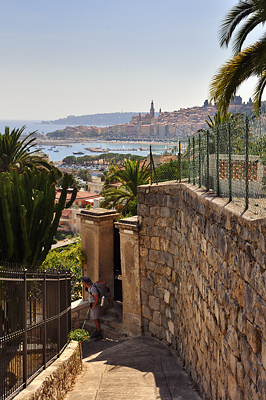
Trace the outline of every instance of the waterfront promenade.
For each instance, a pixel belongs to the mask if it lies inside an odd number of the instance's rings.
[[[117,340],[107,339],[97,342],[83,342],[83,371],[78,375],[72,388],[65,397],[64,400],[180,400],[200,400],[201,398],[186,373],[183,369],[181,361],[176,352],[155,338],[142,336],[135,338],[126,338]]]

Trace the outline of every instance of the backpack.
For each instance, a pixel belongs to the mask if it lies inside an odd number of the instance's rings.
[[[106,282],[102,281],[98,281],[94,283],[93,282],[93,286],[97,289],[99,295],[99,299],[101,303],[102,302],[102,298],[108,299],[108,302],[110,302],[110,300],[111,294],[110,289],[107,285]]]

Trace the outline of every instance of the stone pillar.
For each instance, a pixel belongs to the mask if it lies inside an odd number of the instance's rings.
[[[123,307],[123,328],[128,335],[133,336],[137,336],[142,334],[141,313],[140,288],[139,254],[139,237],[138,230],[139,232],[138,216],[120,220],[114,224],[119,228],[120,240],[120,249],[121,261],[122,281]]]
[[[98,280],[104,280],[110,288],[112,297],[113,299],[114,291],[114,263],[113,222],[121,215],[115,211],[117,210],[110,210],[99,208],[89,210],[82,210],[79,216],[81,220],[81,248],[85,251],[87,258],[87,264],[84,270],[84,275],[88,275],[92,280],[94,282]]]

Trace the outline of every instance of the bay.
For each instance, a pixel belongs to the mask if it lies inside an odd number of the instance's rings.
[[[132,142],[110,142],[100,141],[94,142],[95,141],[85,142],[71,143],[64,145],[55,145],[57,146],[46,145],[36,146],[37,149],[41,149],[44,153],[48,155],[50,160],[54,162],[62,161],[65,157],[75,155],[76,157],[80,157],[84,155],[99,155],[108,149],[108,151],[122,154],[129,153],[133,155],[146,156],[150,153],[150,143]],[[22,126],[26,126],[24,133],[27,134],[36,131],[41,134],[47,134],[48,132],[52,132],[59,129],[63,129],[68,125],[48,124],[42,124],[41,121],[35,120],[0,120],[0,133],[3,134],[6,126],[10,127],[10,131],[15,128],[21,128]],[[151,144],[153,154],[162,154],[166,148],[169,149],[173,146],[164,143],[162,144]],[[85,149],[87,148],[95,148],[100,149],[97,151],[90,151]],[[84,154],[73,154],[73,152],[80,152]]]
[[[149,144],[132,142],[134,143],[126,142],[128,143],[118,142],[106,142],[102,141],[100,142],[72,143],[67,144],[69,145],[58,145],[53,147],[45,145],[36,146],[39,148],[46,154],[48,154],[50,161],[62,161],[65,157],[73,155],[77,157],[81,157],[85,155],[93,156],[103,154],[108,148],[108,152],[111,152],[121,154],[129,154],[143,156],[147,156],[150,152]],[[153,154],[162,154],[165,149],[165,145],[157,145],[153,144],[152,147]],[[97,151],[93,151],[87,150],[89,148],[97,148]],[[84,154],[74,154],[74,152],[79,152]]]
[[[48,124],[42,124],[40,120],[1,120],[0,118],[0,133],[4,133],[5,128],[7,125],[10,129],[10,131],[15,128],[21,128],[22,126],[26,126],[24,133],[27,134],[32,133],[30,132],[36,131],[40,134],[45,134],[51,132],[53,132],[57,130],[66,128],[66,126],[73,126],[75,125],[70,125]]]

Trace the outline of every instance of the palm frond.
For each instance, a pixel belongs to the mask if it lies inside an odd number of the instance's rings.
[[[250,0],[240,0],[237,5],[230,10],[225,17],[222,22],[219,33],[219,37],[220,47],[228,47],[229,43],[234,32],[237,26],[241,23],[243,19],[247,18],[254,10],[254,1]]]
[[[52,170],[54,167],[45,160],[42,156],[38,154],[40,150],[34,150],[33,148],[36,142],[36,138],[32,137],[37,131],[32,132],[26,136],[23,140],[20,140],[26,126],[21,127],[23,128],[18,129],[14,128],[10,133],[9,127],[5,127],[5,133],[0,135],[0,172],[7,171],[13,164],[22,171],[24,166],[28,166],[32,168],[34,165],[50,170]]]
[[[237,33],[233,41],[232,52],[233,50],[233,55],[235,55],[240,52],[245,41],[247,37],[252,31],[255,27],[264,22],[262,19],[261,15],[258,11],[250,17]]]
[[[260,76],[266,68],[266,38],[265,36],[253,45],[248,47],[244,50],[233,57],[222,66],[212,80],[209,88],[210,100],[213,100],[216,104],[219,110],[223,115],[227,112],[230,102],[234,97],[239,86],[251,76]]]
[[[146,163],[140,164],[140,160],[125,160],[122,165],[123,166],[112,167],[106,177],[105,183],[101,192],[101,196],[105,197],[101,203],[101,207],[107,208],[120,206],[122,209],[122,213],[125,215],[128,210],[133,202],[136,202],[137,196],[137,187],[144,184],[147,184],[150,176],[149,167]],[[120,183],[120,186],[117,188],[111,185],[115,182]]]
[[[266,85],[266,69],[262,74],[255,89],[253,99],[255,111],[258,116],[259,111],[261,107],[261,103],[262,95]]]

